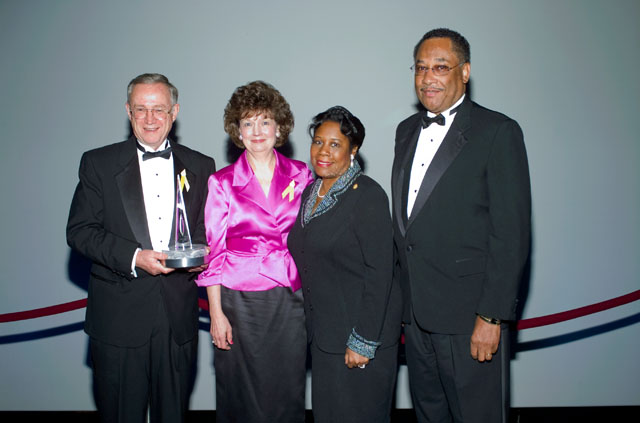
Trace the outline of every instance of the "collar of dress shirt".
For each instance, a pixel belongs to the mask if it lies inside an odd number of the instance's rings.
[[[139,156],[142,157],[142,154],[145,152],[148,152],[161,151],[165,149],[169,146],[169,141],[170,140],[166,139],[165,140],[161,146],[156,150],[154,150],[150,148],[138,140],[136,140],[139,146],[143,148],[144,150],[144,152],[142,151],[138,147],[137,151]]]
[[[460,99],[449,108],[441,113],[445,116],[445,120],[448,117],[454,117],[457,112],[457,108],[463,101],[466,95],[467,94],[463,94]],[[436,114],[429,111],[427,111],[427,116],[432,117],[436,116]]]

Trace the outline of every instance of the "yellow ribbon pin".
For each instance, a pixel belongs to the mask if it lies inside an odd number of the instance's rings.
[[[295,182],[292,180],[288,186],[282,193],[282,198],[284,199],[288,194],[289,198],[289,202],[293,201],[294,195]]]
[[[182,192],[184,188],[185,186],[188,192],[190,190],[190,186],[186,176],[186,169],[183,169],[180,174],[180,191]]]

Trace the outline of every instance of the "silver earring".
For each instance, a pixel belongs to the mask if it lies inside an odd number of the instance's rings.
[[[352,153],[350,156],[351,161],[350,163],[350,167],[353,167],[354,163],[354,156]]]
[[[239,139],[242,140],[243,139],[242,135],[239,135]]]

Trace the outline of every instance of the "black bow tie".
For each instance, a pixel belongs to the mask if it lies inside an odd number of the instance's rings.
[[[144,161],[158,157],[165,159],[169,159],[171,155],[172,150],[170,146],[163,150],[159,151],[149,152],[151,151],[145,151],[143,147],[138,143],[136,143],[139,150],[143,152],[142,158],[143,160]]]
[[[439,114],[433,117],[429,117],[427,112],[424,112],[422,116],[422,128],[424,129],[433,123],[436,123],[441,126],[445,126],[445,118],[443,114]],[[457,113],[458,109],[462,106],[462,103],[457,106],[449,111],[448,115],[451,116]]]
[[[424,129],[431,125],[432,123],[436,123],[441,126],[445,126],[445,118],[443,114],[439,114],[433,117],[429,117],[425,112],[422,117],[422,128]]]

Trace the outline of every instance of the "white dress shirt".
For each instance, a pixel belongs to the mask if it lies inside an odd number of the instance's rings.
[[[172,153],[169,159],[155,158],[142,161],[143,151],[137,150],[144,202],[150,238],[153,250],[158,251],[168,250],[175,208],[175,177]],[[139,248],[133,256],[132,267],[132,274],[136,277],[135,264],[137,255],[140,250]],[[170,145],[166,139],[164,143],[157,151],[161,151]],[[153,151],[141,143],[137,142],[146,151]]]
[[[445,125],[442,126],[434,123],[425,128],[421,129],[411,168],[407,207],[407,218],[410,217],[414,205],[421,185],[427,170],[433,159],[443,140],[450,128],[456,115],[457,110],[453,110],[464,101],[464,94],[456,103],[442,113],[445,118]],[[427,116],[432,117],[437,116],[429,111]]]

